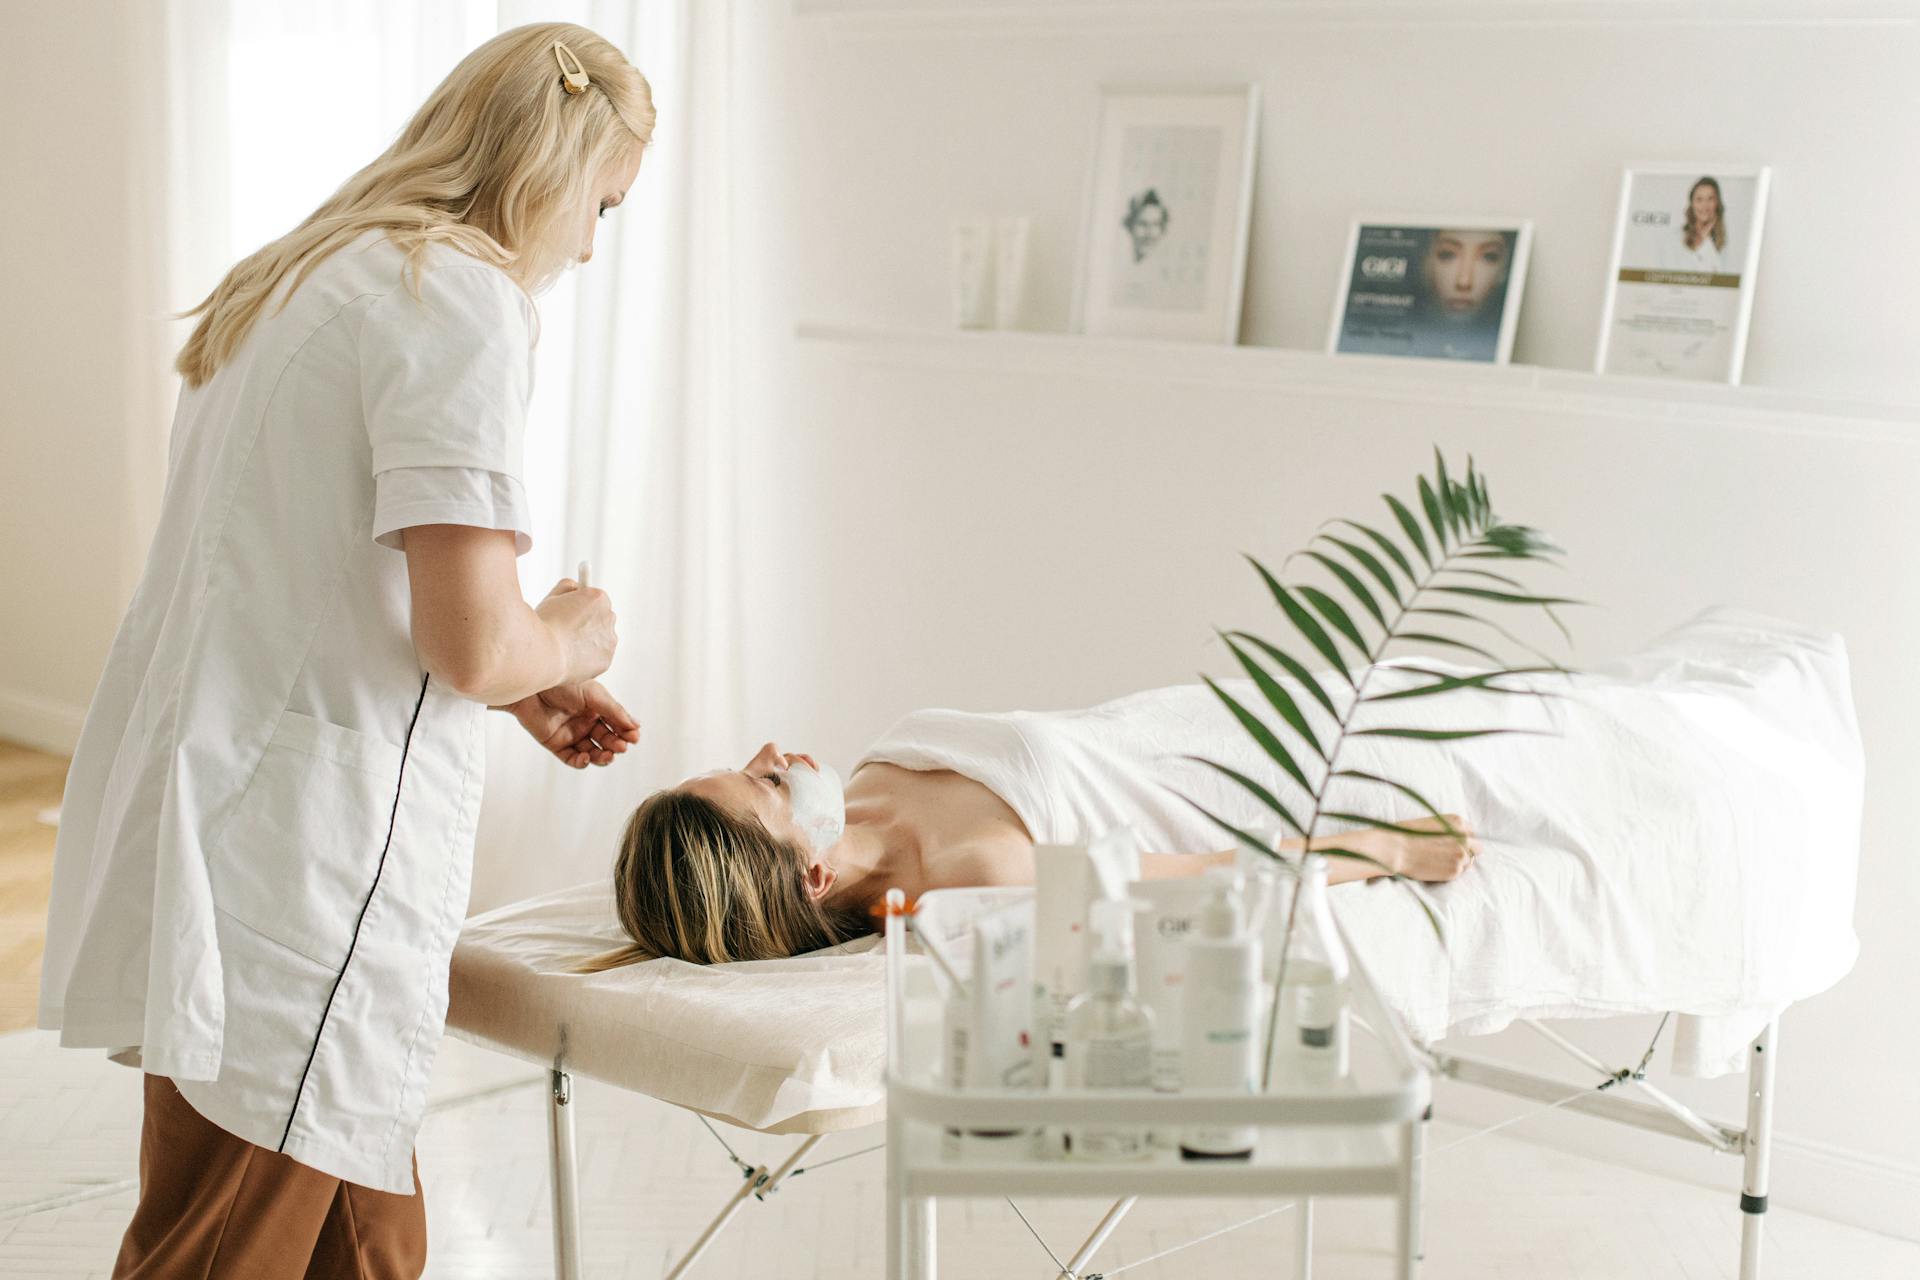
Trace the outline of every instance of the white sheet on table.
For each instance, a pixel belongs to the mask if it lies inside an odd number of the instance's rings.
[[[1443,952],[1416,903],[1392,886],[1341,886],[1333,901],[1387,997],[1421,1039],[1495,1030],[1519,1016],[1568,1017],[1669,1010],[1701,1017],[1676,1036],[1675,1070],[1708,1076],[1743,1067],[1745,1042],[1787,1003],[1827,988],[1849,969],[1857,949],[1851,923],[1863,771],[1842,641],[1752,613],[1713,609],[1634,655],[1572,678],[1532,677],[1535,687],[1567,695],[1557,702],[1463,690],[1436,697],[1369,704],[1355,725],[1537,729],[1551,735],[1492,738],[1442,746],[1376,737],[1349,737],[1339,764],[1409,783],[1444,811],[1464,813],[1489,843],[1469,875],[1427,891],[1451,938]],[[1309,801],[1202,685],[1140,692],[1085,711],[980,713],[940,710],[911,713],[880,738],[867,758],[964,773],[1006,798],[1039,842],[1070,843],[1126,823],[1152,851],[1189,852],[1226,847],[1230,840],[1187,802],[1192,798],[1244,827],[1269,817],[1244,790],[1186,757],[1200,755],[1260,779],[1302,818]],[[1383,818],[1418,816],[1408,800],[1377,787],[1339,781],[1327,808]],[[1426,681],[1389,664],[1374,675],[1371,693]],[[1296,698],[1325,740],[1334,720],[1304,694]],[[1251,709],[1265,706],[1250,681],[1222,682]],[[1421,665],[1460,673],[1473,668],[1422,658]],[[1321,679],[1343,711],[1337,675]]]
[[[1849,969],[1858,948],[1851,926],[1862,768],[1841,641],[1751,615],[1716,610],[1635,655],[1578,678],[1574,700],[1557,704],[1558,736],[1486,740],[1442,749],[1360,738],[1345,763],[1406,778],[1441,806],[1465,812],[1493,841],[1468,876],[1427,890],[1451,940],[1442,951],[1417,906],[1397,887],[1351,885],[1334,891],[1336,909],[1387,1000],[1420,1038],[1497,1030],[1518,1017],[1577,1017],[1674,1010],[1688,1015],[1674,1043],[1675,1070],[1710,1075],[1743,1067],[1745,1042],[1786,1004],[1826,989]],[[884,966],[872,940],[793,960],[710,966],[662,960],[589,976],[569,970],[623,940],[605,881],[489,911],[468,921],[454,959],[448,1026],[456,1035],[551,1063],[564,1027],[573,1070],[746,1126],[780,1132],[825,1132],[867,1123],[882,1114]],[[1231,786],[1170,756],[1187,750],[1252,770],[1263,765],[1204,689],[1172,689],[1073,715],[1022,713],[1024,750],[1007,767],[1042,770],[1054,795],[1104,797],[1057,806],[1043,837],[1071,834],[1065,823],[1125,817],[1155,846],[1172,851],[1224,847],[1224,839],[1163,783],[1248,821],[1257,816]],[[1464,694],[1386,704],[1403,724],[1540,724],[1535,700]],[[1402,816],[1408,807],[1379,793],[1354,792],[1369,812]]]

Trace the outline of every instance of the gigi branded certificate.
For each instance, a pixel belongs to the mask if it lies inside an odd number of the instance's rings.
[[[1737,383],[1741,376],[1768,183],[1766,168],[1698,165],[1629,169],[1624,180],[1596,366],[1599,372]]]

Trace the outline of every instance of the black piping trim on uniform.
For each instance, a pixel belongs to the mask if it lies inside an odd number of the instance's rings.
[[[277,1151],[284,1152],[312,1064],[316,1055],[339,986],[352,959],[362,923],[378,885],[390,847],[395,827],[406,763],[413,733],[419,717],[431,674],[424,676],[403,746],[399,772],[396,779],[396,793],[389,820],[389,826],[372,881],[356,918],[352,940],[331,988],[295,1096]]]

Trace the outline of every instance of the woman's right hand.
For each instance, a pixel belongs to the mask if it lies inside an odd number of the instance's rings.
[[[616,618],[606,593],[596,588],[583,588],[572,578],[562,578],[536,608],[536,613],[560,641],[566,664],[566,675],[558,684],[578,684],[599,677],[610,665],[617,645]]]

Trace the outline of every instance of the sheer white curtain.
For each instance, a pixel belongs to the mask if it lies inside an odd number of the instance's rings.
[[[152,22],[164,108],[150,122],[158,226],[146,233],[157,257],[155,315],[197,302],[233,261],[294,225],[347,176],[381,150],[435,83],[470,49],[502,28],[556,18],[593,27],[626,51],[652,83],[660,119],[629,201],[600,226],[594,260],[540,299],[541,334],[525,461],[536,545],[520,564],[523,589],[535,600],[585,557],[620,614],[621,650],[605,681],[643,722],[643,743],[607,770],[570,771],[537,749],[505,715],[491,717],[488,784],[475,870],[475,909],[606,873],[623,817],[646,790],[713,762],[738,739],[728,376],[730,319],[728,128],[731,0],[437,0],[403,6],[372,0],[168,0]],[[157,345],[169,360],[185,332],[176,324]],[[154,402],[171,404],[171,386],[156,370]]]

